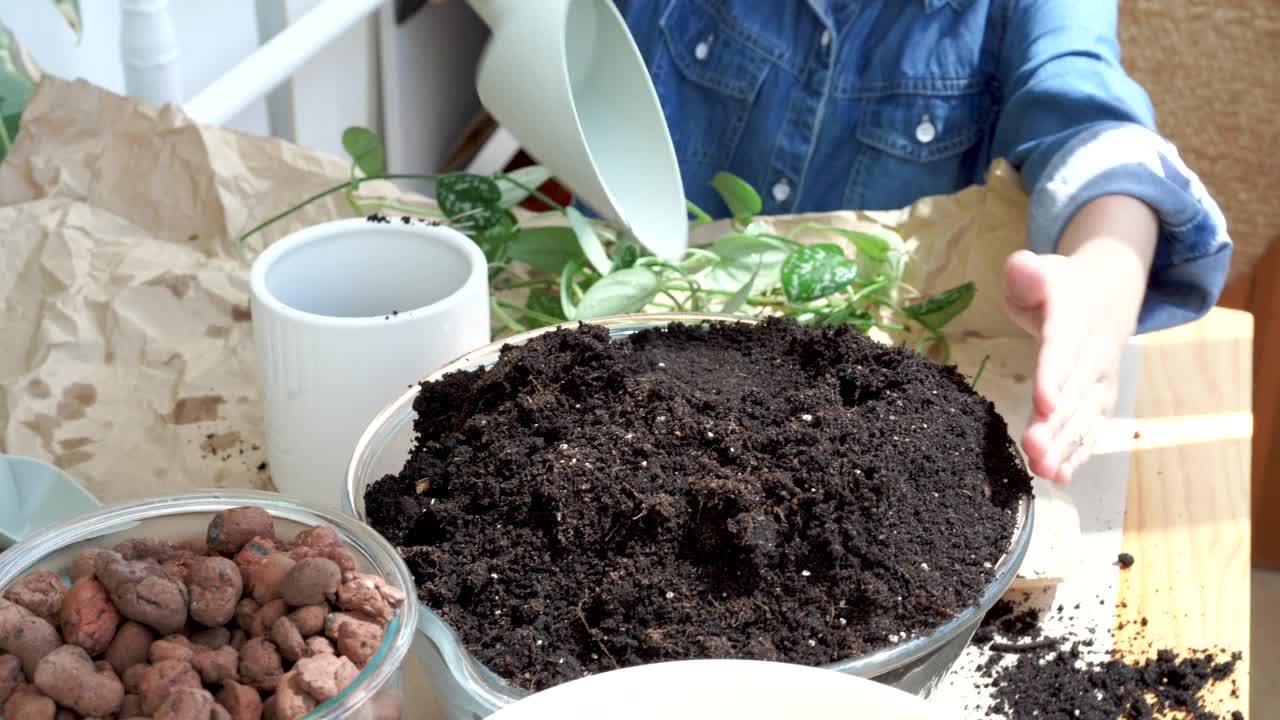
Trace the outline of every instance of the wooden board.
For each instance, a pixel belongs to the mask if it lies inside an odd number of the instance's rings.
[[[1223,698],[1226,710],[1240,709],[1247,717],[1250,598],[1250,416],[1253,317],[1246,313],[1218,308],[1198,322],[1145,337],[1142,343],[1142,367],[1136,405],[1136,427],[1125,518],[1124,548],[1136,558],[1135,566],[1121,574],[1117,603],[1116,647],[1139,656],[1158,646],[1178,649],[1223,648],[1242,651],[1245,657],[1236,674],[1239,698]],[[1144,426],[1152,430],[1152,438],[1141,437]],[[1220,688],[1224,696],[1232,689]]]

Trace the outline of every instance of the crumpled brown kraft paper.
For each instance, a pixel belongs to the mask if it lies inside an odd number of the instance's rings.
[[[232,241],[239,233],[315,192],[343,181],[349,172],[346,161],[274,139],[196,125],[175,108],[156,109],[81,82],[46,77],[34,93],[15,146],[0,168],[0,227],[5,228],[0,288],[3,340],[0,356],[0,450],[54,461],[106,502],[202,487],[270,487],[254,366],[246,265],[235,256]],[[905,280],[925,296],[972,279],[980,288],[973,305],[949,327],[955,362],[972,375],[983,356],[991,356],[979,389],[993,399],[1016,432],[1028,413],[1035,343],[1007,320],[1000,306],[1002,258],[1023,245],[1026,194],[1014,169],[997,161],[985,185],[887,212],[841,212],[763,219],[782,231],[808,221],[848,228],[887,226],[903,236],[912,254]],[[249,242],[248,254],[298,228],[351,214],[339,193],[277,223]],[[364,189],[388,199],[421,203],[426,200],[382,183]]]

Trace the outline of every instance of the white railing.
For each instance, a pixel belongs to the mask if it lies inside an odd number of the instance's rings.
[[[184,104],[179,71],[179,52],[173,27],[168,12],[168,0],[121,0],[121,49],[125,72],[127,93],[155,104],[170,102],[183,105],[186,112],[197,120],[208,124],[221,125],[257,100],[262,99],[336,38],[377,10],[387,0],[324,0]]]

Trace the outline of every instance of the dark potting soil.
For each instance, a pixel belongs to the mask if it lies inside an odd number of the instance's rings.
[[[1192,720],[1216,720],[1224,715],[1207,707],[1206,689],[1230,677],[1241,656],[1237,653],[1225,657],[1210,651],[1179,653],[1163,648],[1144,660],[1127,662],[1119,659],[1093,660],[1087,649],[1076,643],[1069,647],[1045,654],[1022,654],[1013,665],[995,671],[992,713],[1013,720],[1097,720],[1173,718]],[[1244,717],[1237,711],[1231,717]]]
[[[373,483],[365,497],[369,522],[400,548],[419,583],[419,597],[455,627],[472,654],[514,685],[539,689],[595,672],[654,661],[698,657],[769,659],[819,666],[924,634],[972,604],[985,588],[1013,536],[1019,499],[1032,488],[1000,415],[961,375],[909,351],[877,344],[847,327],[811,328],[773,319],[760,325],[725,324],[646,331],[612,343],[599,325],[556,331],[504,351],[493,369],[454,373],[424,386],[415,403],[417,442],[402,472]]]

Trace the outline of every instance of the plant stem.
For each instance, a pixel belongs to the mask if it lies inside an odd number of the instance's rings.
[[[677,298],[666,288],[661,288],[659,292],[667,297],[676,305],[678,309],[682,311],[686,309],[683,303]]]
[[[495,297],[492,297],[490,305],[492,310],[507,327],[514,332],[525,332],[528,328],[516,322],[502,307],[504,303]]]
[[[561,324],[564,320],[532,310],[526,307],[522,306],[499,299],[494,298],[494,300],[500,308],[512,310],[517,312],[528,318],[549,324]]]
[[[12,146],[12,140],[9,136],[7,130],[2,120],[0,120],[0,158],[4,157]]]
[[[971,387],[975,387],[983,375],[990,357],[989,355],[984,355],[984,356],[980,363],[979,367],[971,381]]]
[[[686,200],[686,207],[689,214],[693,215],[697,223],[709,223],[714,222],[713,218],[701,208],[691,201]]]
[[[443,214],[429,208],[404,205],[389,201],[380,200],[369,198],[362,198],[352,195],[351,197],[358,202],[362,206],[367,206],[439,218],[444,217]],[[356,211],[363,214],[363,210],[361,209]]]
[[[509,175],[505,173],[499,173],[497,177],[527,192],[531,195],[545,204],[556,209],[562,214],[567,210],[564,206],[542,193],[536,188],[531,187],[526,184],[514,179]]]
[[[239,237],[235,243],[235,250],[241,260],[247,262],[247,258],[244,256],[243,247],[244,242],[250,237],[264,228],[313,203],[331,194],[349,186],[351,182],[345,182],[320,192],[283,211],[260,223]]]
[[[528,287],[544,287],[558,284],[557,280],[553,278],[538,279],[508,283],[493,286],[493,290],[498,291],[503,291]]]

